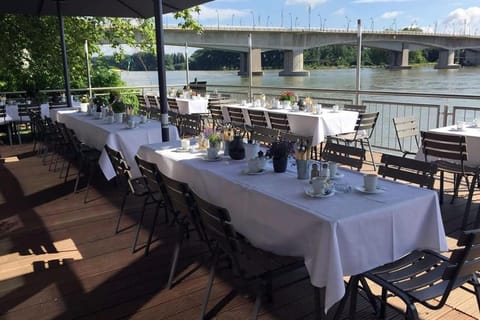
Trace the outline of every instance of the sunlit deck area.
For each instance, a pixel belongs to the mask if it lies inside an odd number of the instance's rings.
[[[73,194],[74,171],[66,183],[59,176],[59,172],[50,171],[39,156],[32,152],[32,143],[12,146],[0,145],[0,319],[198,319],[208,275],[208,253],[204,246],[190,239],[182,250],[176,280],[179,280],[171,290],[165,290],[176,231],[160,219],[149,255],[145,257],[142,246],[146,240],[152,215],[147,213],[136,252],[132,253],[134,227],[141,202],[130,201],[121,224],[121,233],[115,234],[114,230],[122,194],[113,182],[107,182],[99,172],[89,192],[88,202],[84,203],[84,191]],[[305,271],[298,271],[275,283],[273,304],[263,303],[259,319],[314,319],[313,289]],[[434,311],[419,307],[421,319],[480,319],[474,295],[456,289],[443,309]],[[454,246],[460,230],[464,201],[461,197],[451,206],[448,196],[442,207],[442,214],[450,246]],[[242,294],[232,299],[216,314],[216,319],[248,319],[254,304],[254,298]],[[221,300],[233,287],[227,276],[215,281],[210,307]],[[365,298],[360,297],[357,319],[376,319],[370,306]],[[403,314],[390,307],[387,319],[401,319]],[[478,195],[476,195],[471,218],[477,210]],[[372,167],[365,164],[364,171],[372,171]],[[327,316],[331,319],[334,312],[329,312]]]

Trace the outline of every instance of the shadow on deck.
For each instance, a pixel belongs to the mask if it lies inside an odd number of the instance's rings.
[[[112,319],[122,318],[145,319],[198,319],[208,272],[208,256],[204,246],[192,240],[182,251],[177,279],[185,278],[171,290],[164,289],[167,280],[175,232],[164,224],[159,224],[149,257],[144,255],[141,247],[132,255],[131,247],[134,235],[134,226],[141,203],[129,202],[120,234],[114,234],[114,226],[120,204],[121,192],[99,175],[89,196],[90,202],[83,204],[83,192],[73,194],[73,176],[66,183],[42,164],[42,159],[31,152],[31,143],[18,146],[0,146],[0,194],[0,319],[62,319],[85,318]],[[263,304],[259,319],[314,319],[313,290],[304,272],[298,272],[285,278],[274,293],[274,304]],[[478,319],[480,315],[473,295],[469,295],[458,289],[451,297],[446,308],[434,312],[420,308],[421,319]],[[252,297],[238,295],[217,314],[217,319],[247,319],[253,306]],[[446,231],[453,245],[458,234],[463,212],[463,198],[452,204],[444,204],[442,209]],[[228,278],[224,277],[215,283],[210,306],[217,302],[231,290]],[[376,319],[364,298],[360,298],[357,319]],[[140,236],[140,243],[145,243],[149,222],[148,215]],[[391,307],[388,312],[389,320],[403,317]],[[476,212],[477,206],[473,205],[472,211]],[[372,169],[367,164],[366,171]]]

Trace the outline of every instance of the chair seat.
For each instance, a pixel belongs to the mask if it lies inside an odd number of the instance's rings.
[[[460,164],[455,163],[443,160],[436,160],[435,162],[437,165],[439,170],[446,171],[453,173],[463,174],[468,175],[473,175],[477,174],[478,169],[474,167],[471,167],[464,165],[462,171],[462,165]]]
[[[360,131],[357,133],[353,132],[349,133],[339,134],[334,137],[336,138],[349,141],[353,141],[361,139],[366,139],[370,136],[364,132],[360,132]]]
[[[145,180],[143,177],[137,177],[139,178],[134,178],[130,180],[130,182],[132,186],[132,193],[136,196],[143,196],[148,194],[149,192],[148,188],[146,187]]]

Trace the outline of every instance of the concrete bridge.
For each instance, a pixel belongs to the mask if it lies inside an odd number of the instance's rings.
[[[168,45],[184,46],[186,42],[190,47],[209,48],[237,51],[241,53],[239,75],[248,74],[249,49],[248,42],[248,34],[252,33],[252,73],[259,76],[263,73],[261,63],[261,52],[271,50],[284,50],[284,70],[279,73],[280,76],[304,76],[309,74],[303,68],[303,49],[333,45],[357,45],[357,30],[330,30],[287,28],[268,28],[221,27],[216,28],[206,26],[201,34],[194,31],[173,27],[164,28],[165,42]],[[364,47],[369,47],[385,49],[391,51],[390,67],[394,69],[402,69],[409,68],[408,61],[409,52],[429,48],[439,49],[439,57],[436,68],[441,69],[459,68],[455,61],[455,50],[465,49],[465,60],[471,65],[480,65],[480,36],[424,33],[412,31],[362,31],[362,43]]]

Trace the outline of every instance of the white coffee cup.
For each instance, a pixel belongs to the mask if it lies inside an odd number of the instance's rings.
[[[312,180],[312,185],[313,193],[317,195],[318,194],[323,194],[325,193],[326,185],[327,180],[322,177],[314,177]]]
[[[322,112],[322,105],[320,104],[319,103],[316,107],[316,112],[317,114],[321,114]]]
[[[465,122],[463,121],[457,121],[456,124],[456,129],[459,130],[463,130],[465,126]]]
[[[190,147],[190,140],[188,139],[182,139],[181,142],[181,148],[184,150],[188,150]]]
[[[339,106],[337,105],[333,105],[333,107],[332,107],[334,112],[338,112],[339,110]]]
[[[375,192],[377,187],[377,182],[378,178],[376,174],[365,174],[364,177],[364,185],[365,191],[370,192]]]
[[[241,104],[242,106],[246,106],[247,102],[246,100],[241,100]]]
[[[334,178],[336,176],[337,170],[337,164],[335,162],[331,162],[331,161],[327,164],[329,164],[330,178]]]

